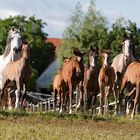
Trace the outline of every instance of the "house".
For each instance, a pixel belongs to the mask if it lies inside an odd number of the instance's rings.
[[[50,88],[50,84],[51,85],[53,81],[53,77],[56,72],[57,72],[59,64],[58,66],[58,63],[56,59],[52,61],[52,62],[45,70],[38,78],[36,81],[36,88],[38,92],[46,92],[46,89]],[[59,49],[62,44],[62,39],[58,38],[48,38],[44,41],[47,43],[49,43],[53,44],[53,45],[55,48],[55,53],[58,53]]]

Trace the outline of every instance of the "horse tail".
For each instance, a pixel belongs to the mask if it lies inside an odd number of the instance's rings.
[[[119,72],[116,73],[117,76],[116,81],[116,85],[118,89],[120,85],[121,73]]]

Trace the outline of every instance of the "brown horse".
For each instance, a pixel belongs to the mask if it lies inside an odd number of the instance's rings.
[[[136,112],[136,109],[138,105],[140,98],[140,63],[136,62],[131,62],[133,63],[129,64],[124,75],[122,80],[121,89],[119,101],[119,105],[121,106],[121,102],[123,91],[127,83],[129,82],[136,87],[136,94],[134,100],[134,104],[133,109],[131,114],[131,118],[133,118]]]
[[[72,91],[76,85],[79,85],[80,89],[80,98],[79,102],[78,107],[80,107],[81,103],[83,100],[83,88],[84,72],[84,66],[82,60],[83,53],[82,53],[77,49],[73,49],[73,55],[72,57],[69,61],[65,61],[62,66],[61,71],[61,77],[63,82],[62,83],[63,87],[62,85],[62,90],[64,97],[67,93],[66,88],[68,89],[68,94],[69,98],[68,96],[69,102],[69,112],[71,115],[72,111]]]
[[[102,66],[100,70],[98,79],[99,83],[100,95],[100,105],[99,114],[103,114],[103,95],[104,95],[103,91],[105,91],[105,108],[104,112],[107,113],[108,113],[109,109],[109,99],[108,99],[114,85],[115,79],[115,73],[113,67],[109,65],[108,59],[109,57],[109,53],[105,50],[100,52],[102,53],[101,54]]]
[[[26,43],[22,44],[22,51],[21,49],[22,54],[21,58],[13,62],[8,63],[6,67],[4,72],[3,73],[2,86],[2,90],[1,101],[4,94],[4,91],[6,87],[10,80],[10,82],[15,82],[16,84],[16,88],[17,90],[15,91],[16,97],[15,108],[18,108],[19,104],[19,98],[21,90],[23,89],[23,97],[21,103],[22,106],[24,100],[26,96],[27,85],[29,80],[30,74],[31,76],[32,69],[30,63],[30,47],[31,41],[30,43]],[[11,107],[11,104],[9,104],[9,107]],[[11,103],[10,101],[9,103]]]
[[[80,52],[80,50],[76,48],[73,48],[73,54],[72,58],[77,60],[79,65],[80,65],[81,72],[80,76],[78,76],[76,80],[73,81],[77,84],[74,85],[78,86],[76,88],[77,92],[80,91],[80,96],[78,105],[76,107],[78,110],[81,106],[82,104],[83,106],[83,96],[84,90],[83,86],[84,78],[84,69],[83,56],[88,52]]]
[[[99,90],[99,86],[98,81],[99,70],[97,65],[98,53],[98,48],[96,48],[96,50],[91,47],[89,52],[88,53],[88,64],[86,68],[85,66],[84,75],[84,80],[83,84],[84,88],[85,101],[87,102],[87,107],[88,109],[93,106],[95,105],[96,101],[97,94]],[[86,107],[86,102],[85,105]]]
[[[56,110],[57,98],[57,94],[59,98],[59,109],[60,113],[62,113],[62,109],[64,101],[64,97],[65,97],[62,92],[62,85],[63,87],[63,91],[64,89],[65,84],[64,86],[63,83],[61,73],[61,67],[59,71],[55,76],[53,81],[53,85],[54,99],[54,110]],[[68,58],[63,56],[63,63],[65,63],[69,62],[71,58]]]
[[[114,58],[111,66],[114,68],[115,72],[115,83],[114,87],[115,95],[115,114],[117,114],[118,110],[117,102],[119,93],[120,91],[120,89],[122,78],[127,67],[131,62],[135,60],[134,56],[133,55],[132,46],[131,39],[128,37],[127,37],[122,44],[122,53],[119,54]]]

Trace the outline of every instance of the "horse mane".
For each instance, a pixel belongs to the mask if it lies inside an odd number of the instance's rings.
[[[9,31],[7,39],[7,41],[4,53],[3,54],[4,59],[10,52],[11,46],[11,45],[10,32],[11,31]]]

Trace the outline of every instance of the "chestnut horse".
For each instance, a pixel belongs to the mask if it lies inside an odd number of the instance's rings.
[[[114,85],[115,79],[115,73],[113,67],[109,65],[108,59],[109,57],[109,53],[105,50],[100,52],[102,53],[101,54],[102,66],[100,70],[98,79],[99,83],[100,97],[100,103],[99,114],[103,114],[103,97],[104,93],[102,92],[105,92],[105,107],[104,112],[107,113],[109,112],[109,96],[112,91]]]
[[[74,48],[73,51],[73,55],[69,61],[65,61],[62,66],[61,71],[61,77],[63,82],[62,85],[63,85],[62,88],[63,95],[66,96],[64,95],[68,94],[63,92],[67,92],[66,89],[66,88],[68,89],[68,93],[69,97],[68,96],[69,102],[69,114],[73,113],[72,112],[72,90],[78,85],[80,88],[80,96],[79,103],[77,107],[78,108],[80,107],[83,100],[83,88],[84,72],[84,66],[82,61],[82,57],[84,54],[85,53],[81,53],[78,49]]]
[[[133,63],[129,64],[124,75],[122,79],[121,90],[120,89],[121,93],[120,91],[119,105],[121,106],[121,102],[122,98],[121,97],[123,93],[123,91],[127,83],[129,82],[136,87],[136,94],[134,100],[134,104],[133,109],[131,114],[131,118],[133,118],[136,112],[136,109],[139,103],[140,99],[140,63],[136,62],[131,62]]]
[[[59,109],[60,113],[62,113],[62,109],[64,100],[64,96],[62,92],[62,86],[63,86],[65,86],[63,84],[62,78],[61,75],[61,67],[59,71],[55,76],[53,81],[53,85],[54,99],[54,112],[56,110],[57,98],[57,94],[59,98]],[[63,63],[65,63],[71,60],[69,59],[71,58],[67,58],[63,56]],[[64,91],[64,87],[63,88]]]
[[[21,90],[23,89],[23,96],[21,104],[21,106],[26,95],[27,86],[32,70],[30,63],[30,45],[31,41],[30,43],[26,43],[22,44],[22,48],[21,52],[22,54],[21,58],[20,58],[17,60],[13,62],[8,63],[3,73],[2,74],[3,78],[2,83],[2,90],[1,101],[4,94],[4,91],[6,87],[10,80],[10,82],[15,82],[16,84],[16,86],[17,90],[15,91],[16,97],[15,108],[18,108],[19,104],[19,98]],[[11,101],[9,101],[9,109],[11,106]],[[11,100],[10,98],[9,100]]]
[[[82,106],[84,102],[83,97],[84,90],[83,86],[84,78],[84,71],[83,56],[88,52],[79,52],[81,51],[77,48],[73,48],[72,52],[73,54],[72,58],[77,60],[79,65],[80,65],[81,72],[80,76],[78,76],[76,80],[73,82],[77,83],[74,85],[77,86],[76,89],[77,92],[80,91],[80,96],[78,105],[76,107],[78,110],[81,106],[81,104]]]
[[[85,66],[84,75],[84,80],[83,84],[84,88],[85,102],[88,102],[86,103],[85,103],[85,107],[88,109],[90,109],[90,107],[94,106],[96,102],[97,92],[98,94],[99,88],[98,80],[99,70],[97,65],[98,53],[98,48],[96,48],[96,50],[91,47],[89,52],[88,53],[88,64],[86,68]],[[87,108],[86,106],[87,103]]]
[[[126,69],[128,65],[129,64],[136,59],[134,58],[133,54],[132,47],[131,39],[128,37],[127,37],[122,44],[122,53],[119,54],[114,58],[111,66],[114,68],[115,72],[115,83],[114,87],[115,97],[115,114],[117,114],[118,110],[118,104],[117,106],[118,97],[120,90],[120,89],[122,78]]]

